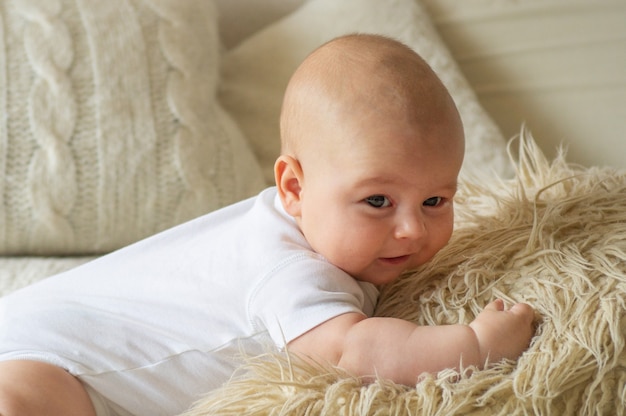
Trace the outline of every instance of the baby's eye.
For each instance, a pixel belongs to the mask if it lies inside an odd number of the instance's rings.
[[[435,207],[439,205],[443,200],[443,198],[441,197],[433,197],[426,199],[423,203],[424,206],[431,207]]]
[[[364,201],[371,206],[375,208],[383,208],[391,206],[391,204],[390,200],[386,197],[382,195],[372,195],[374,196],[367,197]]]

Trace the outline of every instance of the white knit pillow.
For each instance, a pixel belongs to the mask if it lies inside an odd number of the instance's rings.
[[[198,0],[175,1],[171,0],[15,0],[0,3],[0,167],[0,254],[72,254],[106,252],[198,215],[251,195],[264,186],[259,167],[238,128],[216,101],[219,53],[215,6],[212,1]]]
[[[417,0],[308,0],[304,5],[291,14],[250,37],[225,55],[222,62],[223,72],[223,81],[220,88],[220,99],[235,118],[248,137],[261,163],[267,181],[273,181],[273,164],[279,151],[279,134],[278,121],[284,88],[296,67],[316,47],[337,36],[357,32],[377,33],[393,37],[402,41],[420,53],[440,76],[458,105],[465,126],[467,145],[464,173],[480,174],[496,172],[506,177],[512,174],[505,148],[505,142],[499,130],[478,102],[472,90],[434,28],[426,11]]]

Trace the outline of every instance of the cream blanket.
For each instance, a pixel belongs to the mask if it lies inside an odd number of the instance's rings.
[[[521,139],[516,178],[512,180],[462,184],[457,201],[457,228],[451,242],[428,264],[383,290],[376,315],[400,317],[422,325],[468,323],[492,299],[500,297],[510,302],[527,302],[537,310],[537,331],[529,348],[517,362],[496,363],[481,371],[458,373],[448,370],[435,375],[422,375],[415,387],[402,386],[383,380],[367,385],[338,369],[304,364],[294,357],[274,355],[252,359],[230,383],[201,400],[186,416],[259,414],[276,415],[323,414],[334,415],[428,415],[605,414],[624,414],[626,399],[626,354],[624,350],[626,329],[626,172],[602,168],[585,169],[567,164],[562,154],[549,164],[531,139]]]

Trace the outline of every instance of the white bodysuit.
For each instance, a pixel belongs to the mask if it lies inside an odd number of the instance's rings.
[[[269,343],[281,348],[290,341],[330,318],[349,312],[372,314],[379,293],[373,285],[357,281],[312,251],[293,219],[282,208],[275,188],[269,188],[256,197],[206,215],[151,237],[77,268],[45,280],[0,299],[0,360],[29,359],[58,365],[76,376],[102,399],[111,414],[156,415],[173,415],[185,410],[205,393],[222,385],[232,374],[238,362],[235,357],[241,353],[254,354],[265,352]]]

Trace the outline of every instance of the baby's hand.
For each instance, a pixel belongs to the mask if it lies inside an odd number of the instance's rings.
[[[480,351],[481,363],[485,363],[488,357],[489,362],[497,362],[504,358],[516,360],[528,346],[533,335],[534,331],[532,323],[534,316],[533,308],[526,304],[520,303],[513,305],[509,310],[505,310],[503,300],[499,299],[488,304],[480,314],[469,325],[474,331],[478,340]]]

